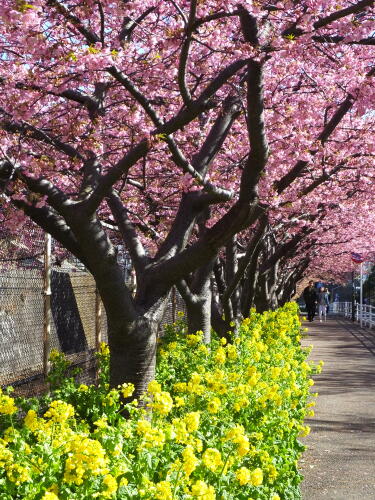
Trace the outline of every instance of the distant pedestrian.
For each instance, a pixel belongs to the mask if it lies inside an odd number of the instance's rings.
[[[314,282],[310,280],[308,286],[304,289],[303,293],[303,297],[305,302],[309,321],[312,322],[314,318],[316,310],[317,296],[316,290],[314,286]]]
[[[318,313],[320,322],[322,322],[323,318],[326,320],[327,314],[327,306],[329,306],[329,295],[325,288],[321,287],[319,291],[317,299],[318,305]]]

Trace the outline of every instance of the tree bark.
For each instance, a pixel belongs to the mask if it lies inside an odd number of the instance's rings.
[[[209,343],[211,339],[211,299],[212,295],[211,286],[211,278],[213,267],[213,260],[196,271],[189,286],[186,282],[182,281],[178,284],[178,288],[186,304],[188,328],[189,333],[194,334],[198,331],[202,331],[204,342]]]
[[[186,302],[187,317],[188,325],[188,333],[194,334],[198,331],[203,331],[203,339],[205,343],[209,343],[211,339],[211,292],[209,288],[206,293],[202,296],[195,302]]]

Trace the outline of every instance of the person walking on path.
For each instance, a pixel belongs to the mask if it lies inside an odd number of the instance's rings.
[[[328,293],[324,287],[321,287],[317,297],[318,309],[318,313],[320,322],[322,322],[323,316],[325,321],[326,321],[327,315],[327,306],[329,306],[329,297]]]
[[[305,302],[308,315],[308,319],[311,323],[312,322],[315,315],[316,309],[316,305],[318,297],[314,286],[314,282],[310,280],[308,286],[304,289],[303,293],[303,297]]]

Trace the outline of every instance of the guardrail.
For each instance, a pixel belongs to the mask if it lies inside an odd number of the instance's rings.
[[[373,327],[375,326],[375,306],[364,304],[355,303],[355,307],[354,316],[355,320],[362,326]],[[339,315],[352,319],[352,302],[333,302],[332,305],[332,312]]]

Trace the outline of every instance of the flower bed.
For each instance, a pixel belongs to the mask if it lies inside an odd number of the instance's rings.
[[[141,408],[136,401],[126,405],[129,418],[123,418],[120,412],[124,409],[121,399],[131,396],[133,389],[130,383],[110,390],[107,383],[109,349],[103,345],[100,354],[101,372],[98,386],[77,385],[72,378],[63,378],[67,363],[62,354],[52,353],[51,394],[41,399],[15,400],[7,393],[0,394],[0,499],[62,499],[66,500],[99,498],[138,499],[258,499],[271,500],[300,498],[298,485],[302,479],[296,464],[304,448],[297,438],[308,433],[310,429],[302,423],[307,415],[312,415],[309,391],[312,381],[309,375],[321,369],[306,362],[309,350],[300,347],[300,326],[296,304],[288,304],[276,312],[254,313],[241,324],[238,337],[230,344],[216,338],[210,345],[202,344],[200,335],[185,335],[183,320],[167,328],[158,350],[157,380],[151,383],[145,401],[151,412]]]

